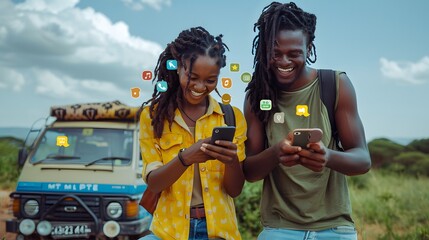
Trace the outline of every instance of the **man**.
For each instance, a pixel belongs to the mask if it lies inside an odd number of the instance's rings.
[[[316,24],[316,16],[301,9],[293,3],[283,4],[274,2],[265,7],[256,25],[259,31],[254,41],[253,48],[255,52],[253,77],[247,88],[244,111],[248,126],[248,139],[246,143],[246,152],[247,158],[244,164],[245,177],[249,182],[264,179],[261,203],[261,218],[264,229],[257,239],[357,239],[357,235],[351,215],[351,208],[346,179],[346,175],[356,175],[365,173],[370,170],[371,162],[365,138],[364,129],[357,110],[355,91],[345,72],[336,72],[337,93],[334,114],[338,135],[343,151],[339,147],[332,131],[327,109],[320,97],[318,71],[306,65],[316,61],[316,50],[313,43]],[[296,128],[320,128],[323,132],[322,140],[316,143],[310,143],[305,147],[292,146],[290,133]],[[274,113],[280,113],[280,119],[274,120]],[[271,110],[267,111],[269,103],[271,99]],[[262,102],[266,104],[265,108],[261,107]]]

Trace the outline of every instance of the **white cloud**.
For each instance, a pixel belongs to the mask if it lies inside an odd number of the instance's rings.
[[[145,5],[149,6],[159,11],[160,10],[161,10],[163,5],[167,6],[171,6],[172,1],[170,0],[122,0],[126,6],[136,11],[139,11],[143,9]]]
[[[18,72],[12,69],[5,68],[0,66],[0,89],[4,88],[5,89],[11,89],[14,91],[20,91],[25,83],[24,76]]]
[[[45,70],[34,70],[34,78],[37,82],[36,93],[49,96],[55,99],[61,99],[65,98],[77,101],[84,99],[87,101],[94,101],[98,99],[105,99],[112,98],[112,93],[116,94],[114,98],[119,96],[123,97],[129,91],[122,90],[113,83],[99,81],[91,79],[81,79],[77,80],[65,75]]]
[[[95,94],[103,94],[110,90],[110,95],[127,93],[129,98],[129,85],[140,85],[140,73],[146,69],[153,69],[160,53],[163,49],[159,44],[131,35],[127,24],[121,21],[113,23],[109,18],[91,8],[80,9],[76,7],[80,0],[63,0],[59,1],[39,0],[28,0],[22,3],[14,4],[8,0],[0,0],[0,89],[13,89],[18,92],[25,84],[34,83],[34,91],[38,94],[49,96],[75,99],[87,97],[91,97]]]
[[[420,61],[416,62],[399,62],[382,58],[380,59],[381,69],[381,73],[386,77],[390,79],[394,79],[401,82],[411,84],[423,84],[429,82],[429,57],[425,55]]]

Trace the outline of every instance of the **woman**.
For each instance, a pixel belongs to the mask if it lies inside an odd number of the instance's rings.
[[[154,81],[167,83],[167,90],[160,92],[155,89],[152,99],[142,105],[151,104],[143,109],[140,118],[140,141],[144,164],[143,176],[150,190],[161,195],[154,213],[151,229],[153,234],[142,239],[241,239],[237,224],[233,199],[240,194],[244,183],[244,178],[241,162],[245,159],[244,144],[246,137],[246,123],[240,109],[233,108],[237,128],[233,142],[220,140],[213,144],[209,144],[213,128],[225,125],[223,113],[218,102],[209,95],[216,88],[221,68],[225,66],[225,46],[222,40],[222,35],[214,37],[201,26],[182,31],[176,39],[167,46],[160,56],[156,67]],[[177,70],[169,70],[174,64],[177,60]]]

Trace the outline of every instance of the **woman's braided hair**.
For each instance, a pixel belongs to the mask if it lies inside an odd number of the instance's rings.
[[[150,115],[155,137],[160,138],[163,132],[165,119],[169,122],[170,129],[175,115],[175,111],[178,106],[182,108],[183,96],[182,90],[180,86],[179,74],[174,70],[168,70],[166,66],[168,60],[177,60],[179,66],[184,66],[188,73],[188,85],[190,79],[193,65],[198,56],[205,55],[218,59],[217,64],[220,68],[224,67],[226,64],[225,48],[229,49],[222,41],[222,35],[215,37],[210,34],[207,30],[202,27],[196,27],[182,31],[174,41],[168,44],[165,50],[160,55],[154,73],[154,78],[153,82],[166,81],[168,85],[168,91],[162,93],[157,91],[155,86],[151,99],[143,103],[142,108],[146,105],[150,103]],[[186,66],[186,60],[189,60],[190,65]]]

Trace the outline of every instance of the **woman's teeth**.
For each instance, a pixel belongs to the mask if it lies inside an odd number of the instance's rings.
[[[191,90],[191,94],[196,97],[198,97],[204,94],[204,92],[199,93]]]

